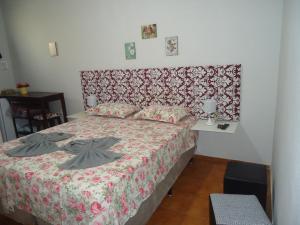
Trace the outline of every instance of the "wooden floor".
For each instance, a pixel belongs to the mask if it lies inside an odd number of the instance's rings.
[[[228,161],[203,157],[195,157],[192,163],[187,166],[180,177],[178,179],[173,187],[173,197],[165,197],[162,203],[153,215],[148,224],[146,225],[161,225],[165,224],[180,225],[209,225],[209,193],[223,193],[223,179],[227,163]]]
[[[209,203],[208,199],[210,193],[222,193],[223,189],[223,179],[227,163],[227,160],[196,156],[191,164],[188,165],[176,182],[173,188],[173,197],[165,197],[163,201],[151,218],[147,225],[163,225],[167,224],[178,225],[209,225]],[[0,216],[0,224],[3,225],[20,225],[19,224]]]

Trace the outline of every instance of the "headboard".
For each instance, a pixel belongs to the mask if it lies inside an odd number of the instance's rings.
[[[240,64],[225,65],[193,66],[171,68],[157,68],[135,69],[92,70],[81,71],[81,81],[84,103],[86,108],[86,96],[93,94],[97,95],[98,103],[109,102],[122,102],[129,103],[143,107],[153,104],[172,105],[181,105],[187,107],[190,111],[190,113],[198,118],[205,118],[208,116],[202,111],[203,100],[214,97],[217,101],[217,110],[221,119],[226,120],[239,120],[240,114],[240,88],[241,68]]]

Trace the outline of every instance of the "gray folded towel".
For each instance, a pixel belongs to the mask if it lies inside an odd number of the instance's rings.
[[[86,140],[74,140],[61,148],[65,151],[76,155],[75,157],[58,166],[61,169],[66,169],[70,170],[75,169],[84,169],[99,166],[116,160],[121,158],[122,154],[117,153],[107,150],[122,139],[111,137],[105,137],[103,138],[94,139]]]
[[[35,133],[20,140],[24,144],[16,147],[7,151],[6,152],[7,155],[13,157],[29,157],[41,155],[53,152],[59,150],[58,146],[53,142],[64,140],[73,136],[72,134],[64,133],[53,132],[53,133],[42,134],[40,133]]]
[[[35,133],[26,137],[21,139],[20,141],[24,143],[30,143],[28,142],[36,143],[40,141],[46,140],[50,142],[56,142],[67,139],[73,136],[73,134],[66,133],[60,132],[53,132],[49,133]]]

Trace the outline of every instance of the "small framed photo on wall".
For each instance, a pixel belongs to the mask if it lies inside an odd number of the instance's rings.
[[[125,46],[125,54],[126,60],[136,59],[136,53],[135,42],[127,42],[129,43],[125,43],[124,48]]]
[[[165,40],[165,47],[166,55],[169,56],[174,56],[178,55],[178,36],[174,36],[172,37],[166,37]]]
[[[152,24],[148,25],[142,25],[141,27],[141,31],[142,39],[146,39],[155,38],[157,37],[157,25],[155,24]]]

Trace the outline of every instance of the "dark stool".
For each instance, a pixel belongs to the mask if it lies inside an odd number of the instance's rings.
[[[240,194],[255,195],[265,210],[266,208],[267,184],[267,179],[266,166],[251,163],[237,162],[232,161],[228,163],[226,172],[224,178],[224,193],[231,194]]]
[[[242,195],[220,194],[210,194],[210,225],[267,225],[271,225],[271,223],[260,204],[255,195]]]

